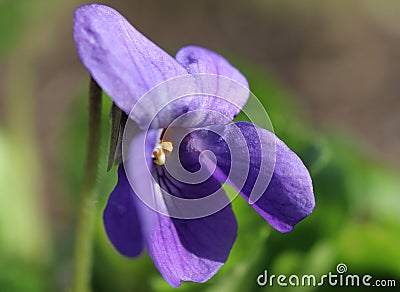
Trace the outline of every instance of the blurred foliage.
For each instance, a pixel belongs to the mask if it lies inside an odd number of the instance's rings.
[[[0,56],[5,55],[12,47],[17,38],[20,27],[22,27],[23,9],[22,1],[0,1],[0,52]]]
[[[292,233],[282,234],[274,230],[239,196],[233,203],[239,226],[238,237],[227,263],[214,278],[204,284],[184,283],[180,289],[184,291],[249,291],[263,289],[289,291],[291,287],[257,287],[256,279],[265,269],[274,274],[312,274],[319,275],[336,271],[336,265],[342,262],[347,265],[351,274],[372,274],[374,278],[393,279],[400,284],[400,252],[397,245],[400,240],[400,184],[398,172],[373,157],[351,138],[341,133],[319,129],[310,123],[297,101],[272,75],[252,65],[237,61],[238,66],[248,77],[252,90],[260,100],[270,116],[277,135],[299,154],[310,171],[313,179],[317,204],[314,213],[298,225]],[[73,241],[75,218],[84,162],[87,111],[86,90],[82,83],[82,90],[71,110],[62,133],[61,150],[62,164],[60,181],[65,189],[67,205],[72,206],[66,234],[56,235],[41,221],[47,205],[39,201],[33,175],[37,169],[28,144],[24,144],[0,127],[0,251],[0,291],[62,291],[69,285]],[[106,173],[109,99],[104,98],[102,160],[100,167],[98,209],[93,282],[94,291],[172,291],[156,270],[148,255],[144,254],[134,260],[129,260],[119,255],[107,240],[102,223],[102,213],[109,194],[116,182],[116,169]],[[11,52],[28,11],[22,8],[22,1],[0,1],[0,58]],[[313,289],[322,291],[329,290],[333,287],[324,286]],[[245,119],[245,115],[238,115],[237,120]],[[227,186],[229,193],[234,191]]]

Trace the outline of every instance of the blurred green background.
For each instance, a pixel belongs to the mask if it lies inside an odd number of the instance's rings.
[[[314,183],[317,206],[313,214],[298,225],[292,233],[283,235],[273,230],[240,197],[233,202],[239,225],[238,237],[227,263],[214,278],[205,284],[184,283],[180,289],[194,291],[311,290],[331,290],[339,287],[258,287],[255,278],[266,270],[273,274],[311,274],[320,275],[336,271],[336,264],[345,263],[350,274],[370,274],[375,279],[394,279],[400,285],[400,88],[398,80],[400,71],[400,2],[396,0],[313,1],[265,0],[209,0],[199,1],[177,0],[120,0],[100,2],[118,9],[142,32],[172,54],[181,46],[191,44],[206,46],[223,54],[248,77],[252,89],[269,113],[277,135],[301,156],[311,173]],[[0,0],[0,291],[68,291],[71,280],[74,231],[85,158],[87,106],[86,98],[88,75],[77,57],[72,37],[72,18],[74,7],[91,2],[71,0]],[[93,277],[93,291],[167,291],[172,290],[162,279],[146,254],[135,260],[124,259],[112,248],[105,235],[101,218],[103,208],[116,179],[115,169],[106,173],[109,99],[104,100],[102,162],[100,166],[98,208]]]

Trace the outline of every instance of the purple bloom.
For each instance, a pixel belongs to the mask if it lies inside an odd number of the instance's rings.
[[[273,133],[247,122],[229,123],[240,111],[248,99],[248,91],[239,89],[231,90],[223,86],[225,79],[233,80],[241,89],[248,89],[247,79],[220,55],[200,47],[190,46],[180,49],[174,59],[133,28],[122,15],[109,7],[93,4],[78,8],[75,13],[74,26],[74,36],[80,58],[93,77],[119,108],[142,130],[132,138],[128,147],[129,157],[118,169],[118,182],[111,194],[104,212],[104,223],[108,237],[118,251],[125,256],[134,257],[140,254],[145,247],[161,274],[170,285],[177,287],[183,281],[206,282],[225,263],[236,237],[237,223],[231,207],[221,187],[223,183],[230,183],[250,202],[252,207],[276,229],[281,232],[289,232],[300,221],[311,213],[315,204],[310,175],[300,159],[281,141]],[[140,98],[155,87],[170,79],[182,76],[200,88],[215,94],[188,96],[161,107],[171,94],[178,94],[174,86],[156,94],[154,98]],[[222,194],[223,208],[206,216],[194,215],[194,219],[183,219],[190,211],[194,214],[204,207],[183,208],[163,196],[166,191],[179,199],[199,200],[215,193]],[[212,175],[194,184],[178,178],[169,172],[180,166],[190,174],[199,174],[199,169],[212,169]],[[258,178],[269,182],[256,201],[251,199]],[[164,205],[159,209],[167,212],[156,212],[143,203],[143,198]],[[230,101],[218,98],[221,90],[231,93]],[[216,162],[208,156],[200,157],[207,151],[213,152]],[[200,73],[206,73],[212,76],[210,80],[204,79]],[[168,216],[168,214],[182,212],[182,216]],[[170,127],[176,120],[181,118],[179,124]]]

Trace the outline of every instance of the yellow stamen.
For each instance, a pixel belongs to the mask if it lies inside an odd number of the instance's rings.
[[[166,157],[172,152],[173,148],[172,143],[170,142],[161,142],[157,144],[153,152],[153,162],[158,165],[164,165],[166,160]]]
[[[161,142],[161,146],[164,151],[166,156],[167,156],[172,152],[173,148],[173,146],[171,142]]]

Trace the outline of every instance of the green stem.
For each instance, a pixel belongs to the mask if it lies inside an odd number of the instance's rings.
[[[101,118],[102,90],[92,77],[90,81],[89,98],[89,118],[88,133],[87,156],[83,185],[82,186],[80,209],[79,213],[76,237],[75,248],[74,270],[73,289],[74,292],[88,292],[91,290],[90,285],[91,279],[92,257],[92,251],[94,231],[94,226],[96,211],[96,183],[98,172],[98,165],[101,134]]]

